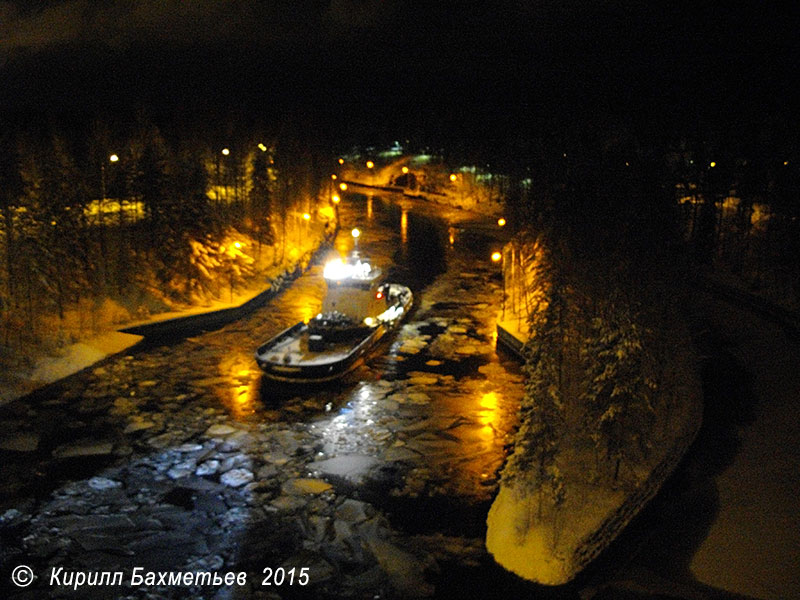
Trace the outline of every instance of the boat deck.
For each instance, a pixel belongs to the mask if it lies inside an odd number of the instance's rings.
[[[309,350],[308,341],[308,329],[305,325],[296,334],[292,335],[287,334],[276,342],[269,350],[262,354],[262,358],[269,363],[290,366],[322,366],[340,360],[348,355],[353,346],[352,341],[327,344],[324,349],[313,351]]]

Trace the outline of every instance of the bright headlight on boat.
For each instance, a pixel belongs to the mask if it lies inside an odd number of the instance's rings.
[[[366,262],[358,261],[354,264],[345,263],[341,258],[337,258],[326,263],[323,272],[324,278],[331,280],[341,280],[351,278],[360,279],[364,279],[368,278],[371,272],[372,268],[370,264]]]
[[[323,271],[323,275],[325,279],[339,280],[348,278],[350,275],[352,270],[351,266],[346,264],[341,258],[337,258],[328,262],[325,266]]]

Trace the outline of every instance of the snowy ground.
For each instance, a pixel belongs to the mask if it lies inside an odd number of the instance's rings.
[[[800,344],[779,327],[761,320],[728,304],[709,299],[710,306],[709,317],[714,326],[729,341],[732,353],[741,366],[750,374],[749,389],[732,389],[733,394],[752,395],[753,403],[752,423],[740,427],[739,444],[731,461],[714,479],[718,495],[716,516],[690,564],[691,573],[700,581],[732,592],[770,600],[800,598],[800,512],[797,507],[800,496],[800,422],[797,417],[797,403],[800,396]]]

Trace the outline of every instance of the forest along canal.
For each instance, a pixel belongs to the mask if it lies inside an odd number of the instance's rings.
[[[30,398],[0,407],[0,438],[17,441],[17,448],[1,450],[0,505],[3,565],[24,559],[40,574],[55,565],[93,570],[140,566],[161,569],[260,570],[285,564],[313,567],[311,579],[322,594],[359,594],[374,589],[426,587],[412,576],[438,562],[471,567],[488,562],[483,546],[485,519],[523,391],[519,365],[495,354],[494,320],[502,298],[501,270],[488,258],[501,244],[488,220],[466,221],[459,213],[403,199],[397,203],[355,195],[340,207],[342,230],[335,244],[342,254],[351,248],[350,227],[361,227],[360,249],[397,281],[411,286],[416,302],[409,319],[365,363],[336,385],[309,390],[280,388],[263,378],[253,359],[254,348],[289,325],[317,314],[324,294],[321,264],[314,266],[262,309],[221,329],[163,345],[143,345],[44,390]]]

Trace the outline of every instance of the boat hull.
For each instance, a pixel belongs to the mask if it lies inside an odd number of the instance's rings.
[[[324,352],[314,352],[309,350],[308,338],[310,333],[308,325],[302,322],[294,325],[260,346],[255,353],[256,362],[267,377],[272,380],[285,383],[311,384],[333,381],[342,377],[360,365],[368,354],[387,333],[397,328],[410,310],[413,300],[411,291],[404,287],[398,306],[403,309],[395,319],[382,322],[362,335],[349,341],[332,344]]]

